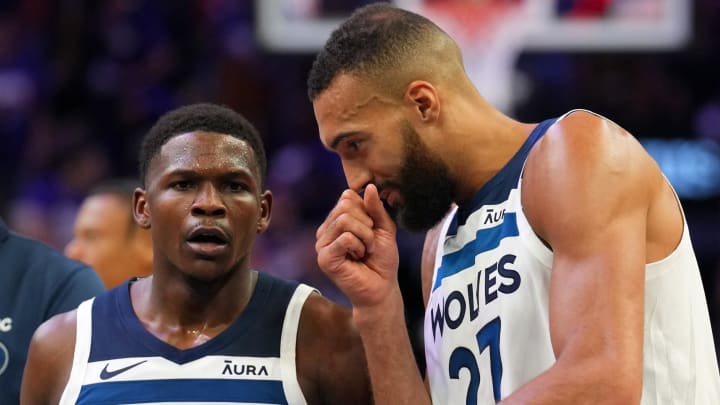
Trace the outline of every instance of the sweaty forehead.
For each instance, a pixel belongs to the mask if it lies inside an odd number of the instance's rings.
[[[235,170],[248,170],[255,174],[257,166],[252,148],[245,141],[229,135],[200,131],[196,131],[188,133],[181,134],[171,138],[162,146],[158,154],[151,163],[150,172],[156,175],[178,170],[202,172],[222,170],[226,171]]]

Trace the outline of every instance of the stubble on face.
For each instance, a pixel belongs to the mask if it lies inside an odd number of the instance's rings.
[[[405,150],[403,164],[396,179],[379,185],[380,189],[388,187],[398,190],[403,200],[401,206],[393,207],[396,211],[396,220],[400,226],[412,232],[426,231],[433,227],[443,218],[450,208],[455,198],[455,183],[451,177],[447,165],[424,144],[419,136],[409,123],[404,122],[402,128],[402,136]]]

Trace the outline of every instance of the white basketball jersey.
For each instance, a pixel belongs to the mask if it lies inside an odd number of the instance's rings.
[[[506,166],[479,191],[469,206],[458,209],[445,221],[444,242],[439,242],[431,291],[425,315],[424,332],[427,369],[434,404],[495,404],[553,365],[555,361],[549,330],[548,294],[553,260],[552,253],[530,228],[521,206],[521,173],[528,154],[534,144],[556,120],[552,119],[539,124],[522,147]],[[688,230],[685,226],[681,243],[673,253],[665,259],[646,266],[644,366],[642,404],[720,404],[720,378],[704,293]]]

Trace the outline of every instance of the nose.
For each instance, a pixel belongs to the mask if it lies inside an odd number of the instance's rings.
[[[197,216],[224,217],[226,213],[226,209],[219,191],[211,184],[205,184],[200,187],[192,205],[191,212]]]
[[[348,164],[343,162],[343,168],[347,183],[349,188],[357,192],[361,192],[372,180],[372,176],[368,170],[363,168],[356,165]]]

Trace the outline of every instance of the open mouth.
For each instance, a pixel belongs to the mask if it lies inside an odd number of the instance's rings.
[[[201,233],[194,236],[191,236],[188,240],[189,242],[198,243],[225,244],[228,242],[221,236],[215,233]]]
[[[229,240],[227,236],[218,228],[198,228],[192,232],[187,239],[188,243],[194,251],[204,256],[214,256],[221,253],[228,246]]]

